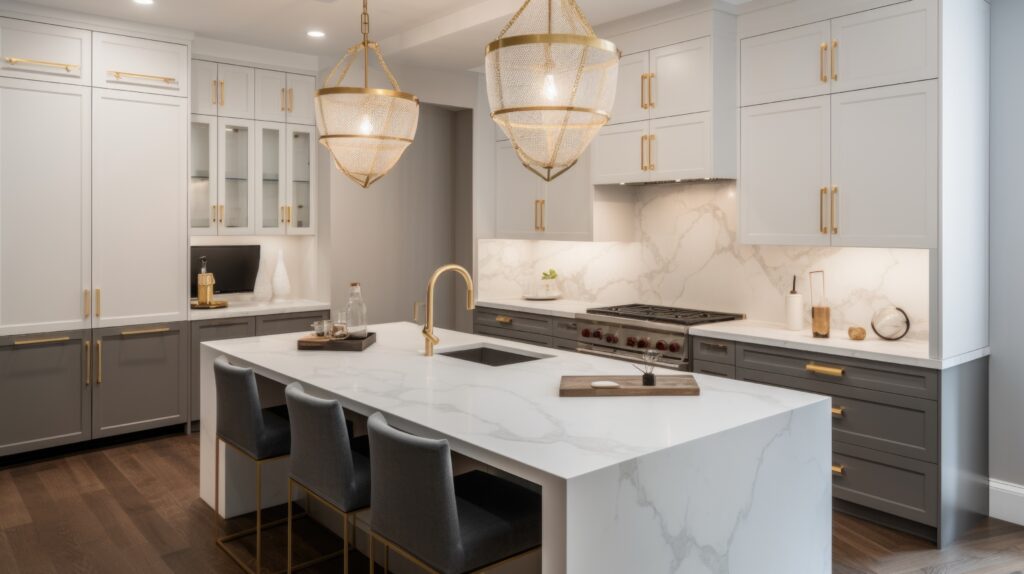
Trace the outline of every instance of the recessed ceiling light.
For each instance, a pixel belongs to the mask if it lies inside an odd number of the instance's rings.
[[[154,0],[133,0],[134,3],[141,5],[152,5],[154,4]]]
[[[312,38],[322,38],[326,35],[323,31],[319,30],[307,30],[306,35]]]

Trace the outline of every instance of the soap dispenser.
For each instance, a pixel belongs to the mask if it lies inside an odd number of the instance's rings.
[[[207,260],[206,256],[200,256],[200,271],[197,276],[197,301],[191,305],[193,308],[204,309],[223,308],[228,306],[226,301],[215,301],[213,298],[215,279],[214,274],[207,272]]]

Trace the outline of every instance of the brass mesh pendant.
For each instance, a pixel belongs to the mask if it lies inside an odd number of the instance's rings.
[[[367,9],[367,0],[363,0],[362,27],[363,41],[351,47],[326,77],[322,88],[317,91],[315,97],[317,126],[320,133],[320,142],[328,148],[338,169],[365,189],[388,173],[398,161],[415,136],[418,122],[419,102],[417,96],[401,91],[397,81],[386,64],[378,44],[369,40],[369,21]],[[369,88],[368,81],[370,49],[374,52],[393,89]],[[364,70],[363,87],[345,87],[341,85],[360,51],[362,53]]]
[[[492,117],[509,139],[523,164],[546,181],[550,181],[573,166],[602,126],[608,121],[614,100],[620,54],[613,43],[597,37],[574,0],[527,0],[495,40],[487,46],[485,62],[488,94]]]

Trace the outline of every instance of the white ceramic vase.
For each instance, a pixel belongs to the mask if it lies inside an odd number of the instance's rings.
[[[291,293],[291,288],[290,281],[284,263],[283,251],[278,251],[277,259],[272,281],[273,293],[274,300],[286,299]]]
[[[254,286],[253,297],[256,301],[263,302],[268,302],[272,299],[274,294],[272,281],[272,277],[274,268],[273,263],[273,258],[262,253]]]

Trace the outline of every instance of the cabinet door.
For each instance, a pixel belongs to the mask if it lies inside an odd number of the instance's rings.
[[[218,125],[216,116],[193,115],[190,127],[189,190],[189,222],[191,235],[216,235],[218,230],[219,206],[217,187],[219,179],[217,175]]]
[[[218,121],[218,144],[219,208],[218,223],[220,235],[252,235],[254,231],[254,187],[253,183],[254,165],[254,122],[250,120],[243,120],[221,117]]]
[[[938,93],[936,80],[925,81],[832,95],[832,173],[833,211],[836,215],[831,243],[836,246],[937,248],[938,158]]]
[[[609,124],[616,124],[649,119],[649,112],[647,106],[647,82],[645,76],[649,69],[649,52],[645,51],[621,57],[619,64],[616,95]]]
[[[832,47],[834,67],[831,71],[833,93],[934,78],[938,77],[938,8],[936,0],[914,0],[835,19],[831,25],[833,41]]]
[[[96,32],[93,35],[93,86],[124,90],[185,97],[189,96],[188,57],[188,47],[185,45]]]
[[[316,211],[316,164],[315,159],[316,147],[313,126],[288,125],[285,140],[287,151],[287,178],[286,219],[287,233],[293,235],[311,235],[315,233]]]
[[[93,333],[96,350],[96,377],[93,386],[92,412],[93,438],[99,438],[187,422],[188,378],[187,322],[97,330]]]
[[[191,104],[193,113],[215,116],[218,112],[219,102],[218,67],[217,63],[200,60],[191,60]]]
[[[542,186],[543,180],[526,168],[521,162],[510,141],[505,140],[495,143],[496,155],[496,229],[498,238],[537,238],[541,233],[540,219],[540,203],[543,193]]]
[[[189,400],[190,408],[190,420],[194,421],[200,419],[200,346],[202,342],[251,337],[255,335],[255,322],[253,317],[239,317],[241,318],[221,319],[191,322],[191,332],[189,342],[191,349],[189,356],[190,370]]]
[[[641,121],[602,127],[591,145],[591,180],[593,184],[606,184],[629,183],[648,181],[651,177],[646,168],[648,162],[646,137],[648,133],[649,121]]]
[[[255,69],[255,118],[262,121],[285,122],[286,118],[287,93],[285,73],[260,69]]]
[[[590,154],[586,151],[575,166],[551,182],[541,182],[544,189],[541,218],[541,225],[544,229],[543,236],[547,239],[589,241],[593,238],[594,191],[590,179]]]
[[[653,50],[650,56],[651,71],[653,75],[650,82],[652,91],[649,97],[651,119],[707,111],[711,109],[711,88],[712,84],[711,63],[711,37],[705,37]]]
[[[314,94],[316,90],[316,79],[311,76],[287,74],[287,92],[286,96],[287,122],[291,124],[315,125],[314,113]]]
[[[310,331],[312,322],[329,318],[329,310],[320,311],[259,316],[255,317],[255,336],[263,336]]]
[[[802,245],[821,246],[830,244],[827,226],[827,191],[830,180],[829,134],[830,130],[829,95],[812,98],[742,108],[741,114],[741,142],[739,208],[741,239],[746,244]]]
[[[82,441],[90,439],[90,346],[85,337],[90,331],[66,331],[15,337],[0,337],[0,456]]]
[[[94,326],[99,327],[187,319],[187,246],[188,99],[93,88],[93,246],[92,259],[95,296]]]
[[[254,171],[256,186],[255,214],[256,230],[258,234],[284,234],[286,226],[286,196],[285,189],[287,177],[286,164],[286,125],[282,123],[257,121],[255,125],[255,167]]]
[[[218,64],[218,79],[220,84],[219,105],[218,116],[245,119],[253,119],[255,107],[255,77],[254,68],[223,64]]]
[[[744,39],[740,42],[741,62],[741,105],[743,106],[828,94],[830,87],[828,78],[830,30],[829,22],[825,21]]]
[[[653,181],[686,180],[707,178],[711,178],[711,112],[703,112],[694,114],[651,120],[649,140],[649,170]]]
[[[0,78],[0,334],[24,333],[87,328],[91,326],[90,290],[91,286],[91,237],[90,88],[79,86]]]
[[[0,18],[0,75],[26,79],[33,79],[72,84],[89,85],[91,80],[91,31],[6,18]]]

